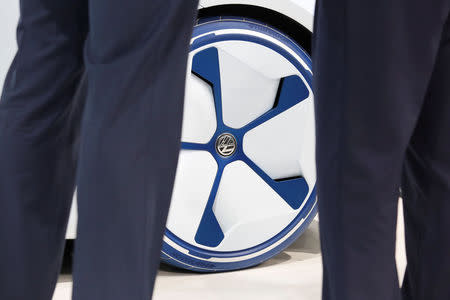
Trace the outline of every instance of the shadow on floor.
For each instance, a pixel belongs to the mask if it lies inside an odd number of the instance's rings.
[[[300,237],[296,240],[286,249],[276,256],[256,267],[257,268],[263,268],[267,267],[281,264],[286,263],[293,259],[300,261],[320,256],[321,251],[320,248],[320,242],[318,222],[317,220],[313,220],[309,227],[305,231]],[[295,256],[294,258],[291,256]]]
[[[318,220],[313,220],[307,230],[293,243],[284,251],[295,252],[299,252],[315,254],[320,254],[321,250],[320,247],[319,224]]]
[[[292,258],[291,254],[296,253],[302,254],[301,253],[307,254],[308,259],[311,253],[313,255],[315,254],[320,255],[320,243],[318,221],[314,219],[310,225],[304,233],[285,250],[271,259],[253,268],[263,268],[289,262]],[[72,269],[74,242],[73,240],[68,240],[66,244],[61,274],[66,275],[71,274]],[[198,273],[170,266],[165,264],[161,264],[159,276],[164,276],[168,275],[173,276],[197,276],[202,275],[202,273]]]
[[[305,254],[305,258],[315,257],[320,255],[320,242],[318,220],[313,220],[311,224],[301,236],[288,247],[288,248],[269,260],[252,268],[264,268],[285,263],[292,259],[291,253],[301,254]],[[160,264],[160,276],[191,276],[193,275],[198,276],[204,273],[198,273],[181,269],[164,264]],[[304,260],[297,257],[296,260]]]

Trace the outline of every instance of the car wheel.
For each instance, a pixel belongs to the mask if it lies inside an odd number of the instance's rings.
[[[225,271],[246,268],[263,262],[282,251],[305,230],[316,214],[316,194],[314,110],[312,86],[311,60],[307,53],[295,42],[275,29],[253,20],[233,17],[200,20],[194,30],[189,58],[181,149],[169,216],[161,256],[163,261],[174,266],[201,272]]]

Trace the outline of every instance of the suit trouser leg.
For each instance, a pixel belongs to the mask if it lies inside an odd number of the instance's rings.
[[[159,260],[160,251],[170,200],[179,149],[188,46],[197,8],[197,1],[175,0],[136,0],[132,1],[112,0],[90,0],[90,31],[85,53],[85,59],[88,81],[88,94],[83,122],[78,179],[78,197],[79,219],[74,262],[74,289],[73,296],[75,300],[104,299],[148,300],[151,296]]]
[[[450,21],[448,21],[446,27],[426,99],[406,156],[402,188],[404,201],[404,212],[406,235],[407,257],[408,264],[403,286],[403,295],[405,300],[431,300],[450,299],[450,198],[450,62]]]
[[[420,115],[440,46],[443,30],[449,11],[449,1],[443,0],[424,7],[422,1],[386,0],[372,2],[352,0],[340,1],[318,0],[314,45],[315,98],[316,102],[318,187],[320,223],[324,270],[323,298],[338,300],[400,300],[400,292],[395,264],[395,233],[398,197],[402,168],[408,146]]]
[[[6,79],[0,103],[0,300],[22,300],[26,299],[47,300],[51,298],[60,268],[63,249],[66,224],[74,189],[79,125],[82,106],[75,94],[83,72],[83,46],[87,31],[87,2],[78,0],[57,1],[49,0],[22,0],[20,4],[21,17],[18,28],[18,51]]]

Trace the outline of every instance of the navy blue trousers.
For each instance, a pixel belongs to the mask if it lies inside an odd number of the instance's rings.
[[[0,103],[0,300],[50,300],[60,268],[68,216],[74,189],[78,185],[79,222],[75,253],[73,300],[149,300],[152,293],[178,156],[188,48],[197,8],[197,0],[21,0],[18,30],[18,51],[6,79]]]
[[[315,34],[313,45],[317,128],[317,153],[320,226],[324,268],[323,300],[450,300],[450,23],[449,19],[450,1],[386,0],[371,1],[349,0],[342,1],[319,0],[316,7]],[[407,258],[407,268],[402,288],[399,288],[394,254],[395,250],[397,207],[400,186],[403,195]]]

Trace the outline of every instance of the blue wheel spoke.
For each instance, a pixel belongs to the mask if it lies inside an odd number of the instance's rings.
[[[246,132],[254,128],[275,117],[304,100],[309,96],[309,91],[302,79],[298,75],[293,75],[284,78],[280,80],[280,84],[278,89],[277,98],[275,102],[274,108],[269,111],[245,126],[242,129]]]
[[[195,143],[187,142],[181,142],[181,149],[186,150],[208,150],[208,144]]]
[[[222,103],[221,80],[220,73],[219,56],[217,48],[211,47],[200,52],[195,55],[193,59],[192,66],[192,73],[208,83],[212,86],[214,98],[216,114],[217,124],[223,124]]]
[[[292,209],[298,209],[301,205],[306,197],[309,191],[308,185],[306,181],[303,177],[288,179],[280,181],[273,180],[270,176],[257,166],[253,161],[247,158],[243,161],[270,186]]]
[[[195,241],[199,244],[204,245],[210,247],[217,247],[221,243],[224,238],[224,234],[221,228],[213,211],[213,207],[223,173],[224,167],[220,165],[216,175],[204,212],[195,236]]]
[[[223,126],[222,99],[220,71],[218,48],[211,47],[196,54],[193,59],[192,68],[192,73],[211,85],[213,91],[217,125],[218,128]],[[216,247],[221,243],[224,238],[224,234],[213,211],[213,207],[223,172],[224,166],[220,164],[207,202],[207,203],[201,220],[195,236],[195,241],[199,244],[211,247]],[[199,150],[207,149],[207,144],[200,148],[197,144],[196,146],[192,145],[184,145]]]

